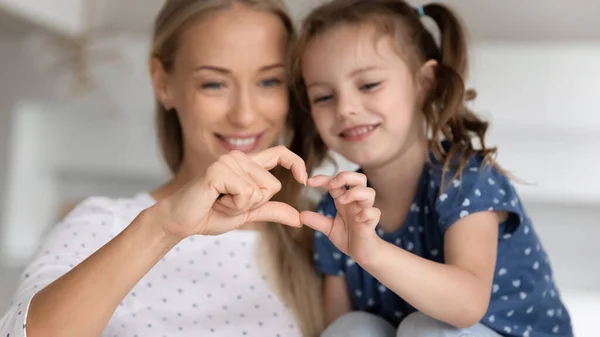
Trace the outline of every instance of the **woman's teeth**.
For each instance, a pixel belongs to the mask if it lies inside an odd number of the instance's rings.
[[[249,146],[253,144],[257,141],[258,137],[250,137],[248,138],[223,138],[225,141],[231,145],[236,146]]]

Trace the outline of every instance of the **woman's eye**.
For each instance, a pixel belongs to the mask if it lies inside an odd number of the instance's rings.
[[[262,81],[260,85],[263,87],[269,88],[272,87],[277,87],[282,84],[283,81],[277,78],[271,78],[273,79],[269,79]]]
[[[226,85],[224,83],[220,82],[206,82],[201,84],[201,88],[203,89],[210,90],[217,90],[222,88]]]

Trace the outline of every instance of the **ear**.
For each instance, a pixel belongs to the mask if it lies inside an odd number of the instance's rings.
[[[162,62],[158,59],[153,57],[149,62],[150,74],[155,95],[160,104],[167,110],[173,108],[173,105],[169,81],[169,76],[163,67]]]
[[[421,67],[419,71],[419,76],[418,85],[421,92],[423,93],[427,92],[432,89],[436,80],[435,75],[435,71],[439,63],[435,60],[427,60]]]

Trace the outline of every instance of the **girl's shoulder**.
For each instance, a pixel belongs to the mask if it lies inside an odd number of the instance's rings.
[[[526,216],[517,191],[510,178],[496,163],[485,159],[483,155],[477,153],[466,159],[463,166],[453,166],[446,168],[434,162],[427,167],[423,184],[427,186],[427,196],[437,215],[443,232],[458,220],[470,214],[485,211],[493,211],[508,212],[516,228]]]
[[[507,171],[502,168],[492,155],[486,155],[481,151],[477,151],[467,154],[460,152],[454,153],[449,160],[448,157],[437,158],[431,150],[429,156],[429,160],[426,164],[426,168],[428,173],[427,178],[430,184],[436,184],[441,194],[449,187],[464,187],[468,188],[477,185],[482,185],[486,190],[495,186],[499,189],[501,186],[506,184],[511,185],[511,178]],[[451,143],[445,140],[441,145],[445,153],[451,152]]]

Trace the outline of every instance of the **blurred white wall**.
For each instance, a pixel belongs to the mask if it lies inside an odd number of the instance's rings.
[[[84,19],[80,14],[84,4],[84,0],[60,0],[60,3],[46,0],[0,0],[0,7],[10,11],[12,15],[25,18],[29,21],[33,21],[42,26],[49,28],[66,35],[74,35],[82,28]]]
[[[14,133],[11,125],[15,107],[21,100],[36,99],[41,99],[48,96],[41,94],[47,91],[48,83],[47,79],[40,76],[31,65],[35,63],[35,57],[26,51],[23,46],[23,40],[18,36],[4,36],[0,29],[0,220],[4,212],[4,204],[6,196],[6,185],[9,161],[9,149],[12,143],[11,137]]]
[[[16,74],[12,72],[12,65],[7,62],[0,62],[0,78],[5,79],[0,81],[0,206],[0,220],[4,210],[5,186],[8,167],[8,154],[11,135],[11,119],[15,93],[12,82],[17,80]],[[14,39],[4,38],[0,38],[0,60],[12,60],[18,58],[18,50],[14,47],[18,45]]]
[[[596,103],[600,93],[600,85],[597,80],[600,73],[600,42],[578,43],[480,43],[475,46],[472,59],[472,85],[480,92],[473,109],[492,119],[491,141],[500,144],[499,158],[509,170],[514,170],[520,177],[540,187],[523,188],[523,193],[532,198],[558,202],[595,204],[600,207],[600,177],[594,174],[600,170],[600,156],[594,156],[600,143],[600,108]]]

